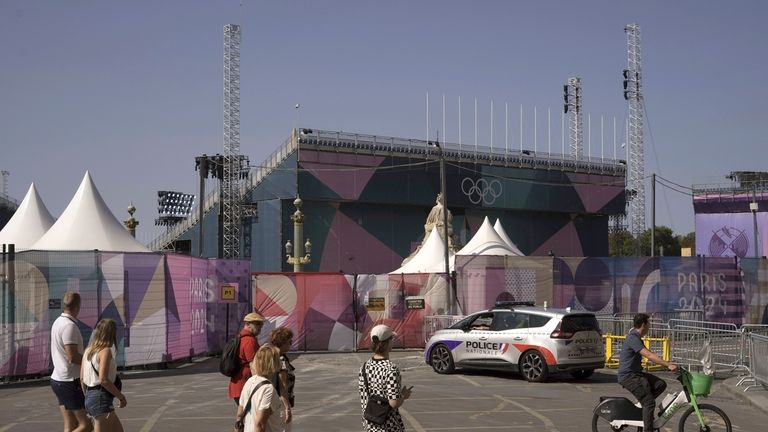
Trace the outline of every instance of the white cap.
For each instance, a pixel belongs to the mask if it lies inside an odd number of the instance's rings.
[[[381,324],[373,327],[370,334],[371,340],[375,343],[381,341],[385,341],[397,335],[390,327],[386,325]]]

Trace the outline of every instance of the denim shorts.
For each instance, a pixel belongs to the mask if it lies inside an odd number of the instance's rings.
[[[114,397],[111,393],[99,386],[97,387],[87,389],[85,396],[85,409],[89,416],[96,417],[107,414],[114,411],[113,401]]]
[[[79,378],[72,381],[58,381],[51,379],[50,383],[53,391],[57,397],[59,404],[65,407],[65,409],[71,411],[84,409],[84,397]]]

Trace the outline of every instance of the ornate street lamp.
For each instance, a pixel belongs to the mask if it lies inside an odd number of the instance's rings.
[[[301,209],[303,202],[297,194],[294,204],[296,209],[291,218],[294,223],[294,234],[295,248],[290,239],[285,243],[286,258],[286,262],[294,267],[294,272],[302,272],[302,266],[311,263],[311,251],[312,245],[309,239],[303,244],[303,227],[304,215]]]

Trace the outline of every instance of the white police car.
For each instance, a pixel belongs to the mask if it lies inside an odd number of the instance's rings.
[[[604,368],[605,351],[597,319],[593,313],[533,306],[533,303],[511,302],[497,302],[496,307],[470,315],[448,328],[437,331],[425,346],[425,361],[439,374],[451,373],[455,368],[496,369],[519,371],[527,381],[538,382],[546,380],[551,373],[568,372],[577,379],[584,379],[592,375],[595,369]]]

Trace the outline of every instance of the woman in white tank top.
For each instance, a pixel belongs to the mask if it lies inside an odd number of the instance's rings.
[[[116,336],[116,323],[110,319],[102,319],[97,324],[92,335],[88,346],[85,350],[81,367],[81,382],[84,388],[85,396],[85,407],[88,414],[94,419],[95,432],[122,432],[123,428],[114,410],[113,402],[114,398],[118,399],[120,409],[128,404],[118,381],[115,356]]]

